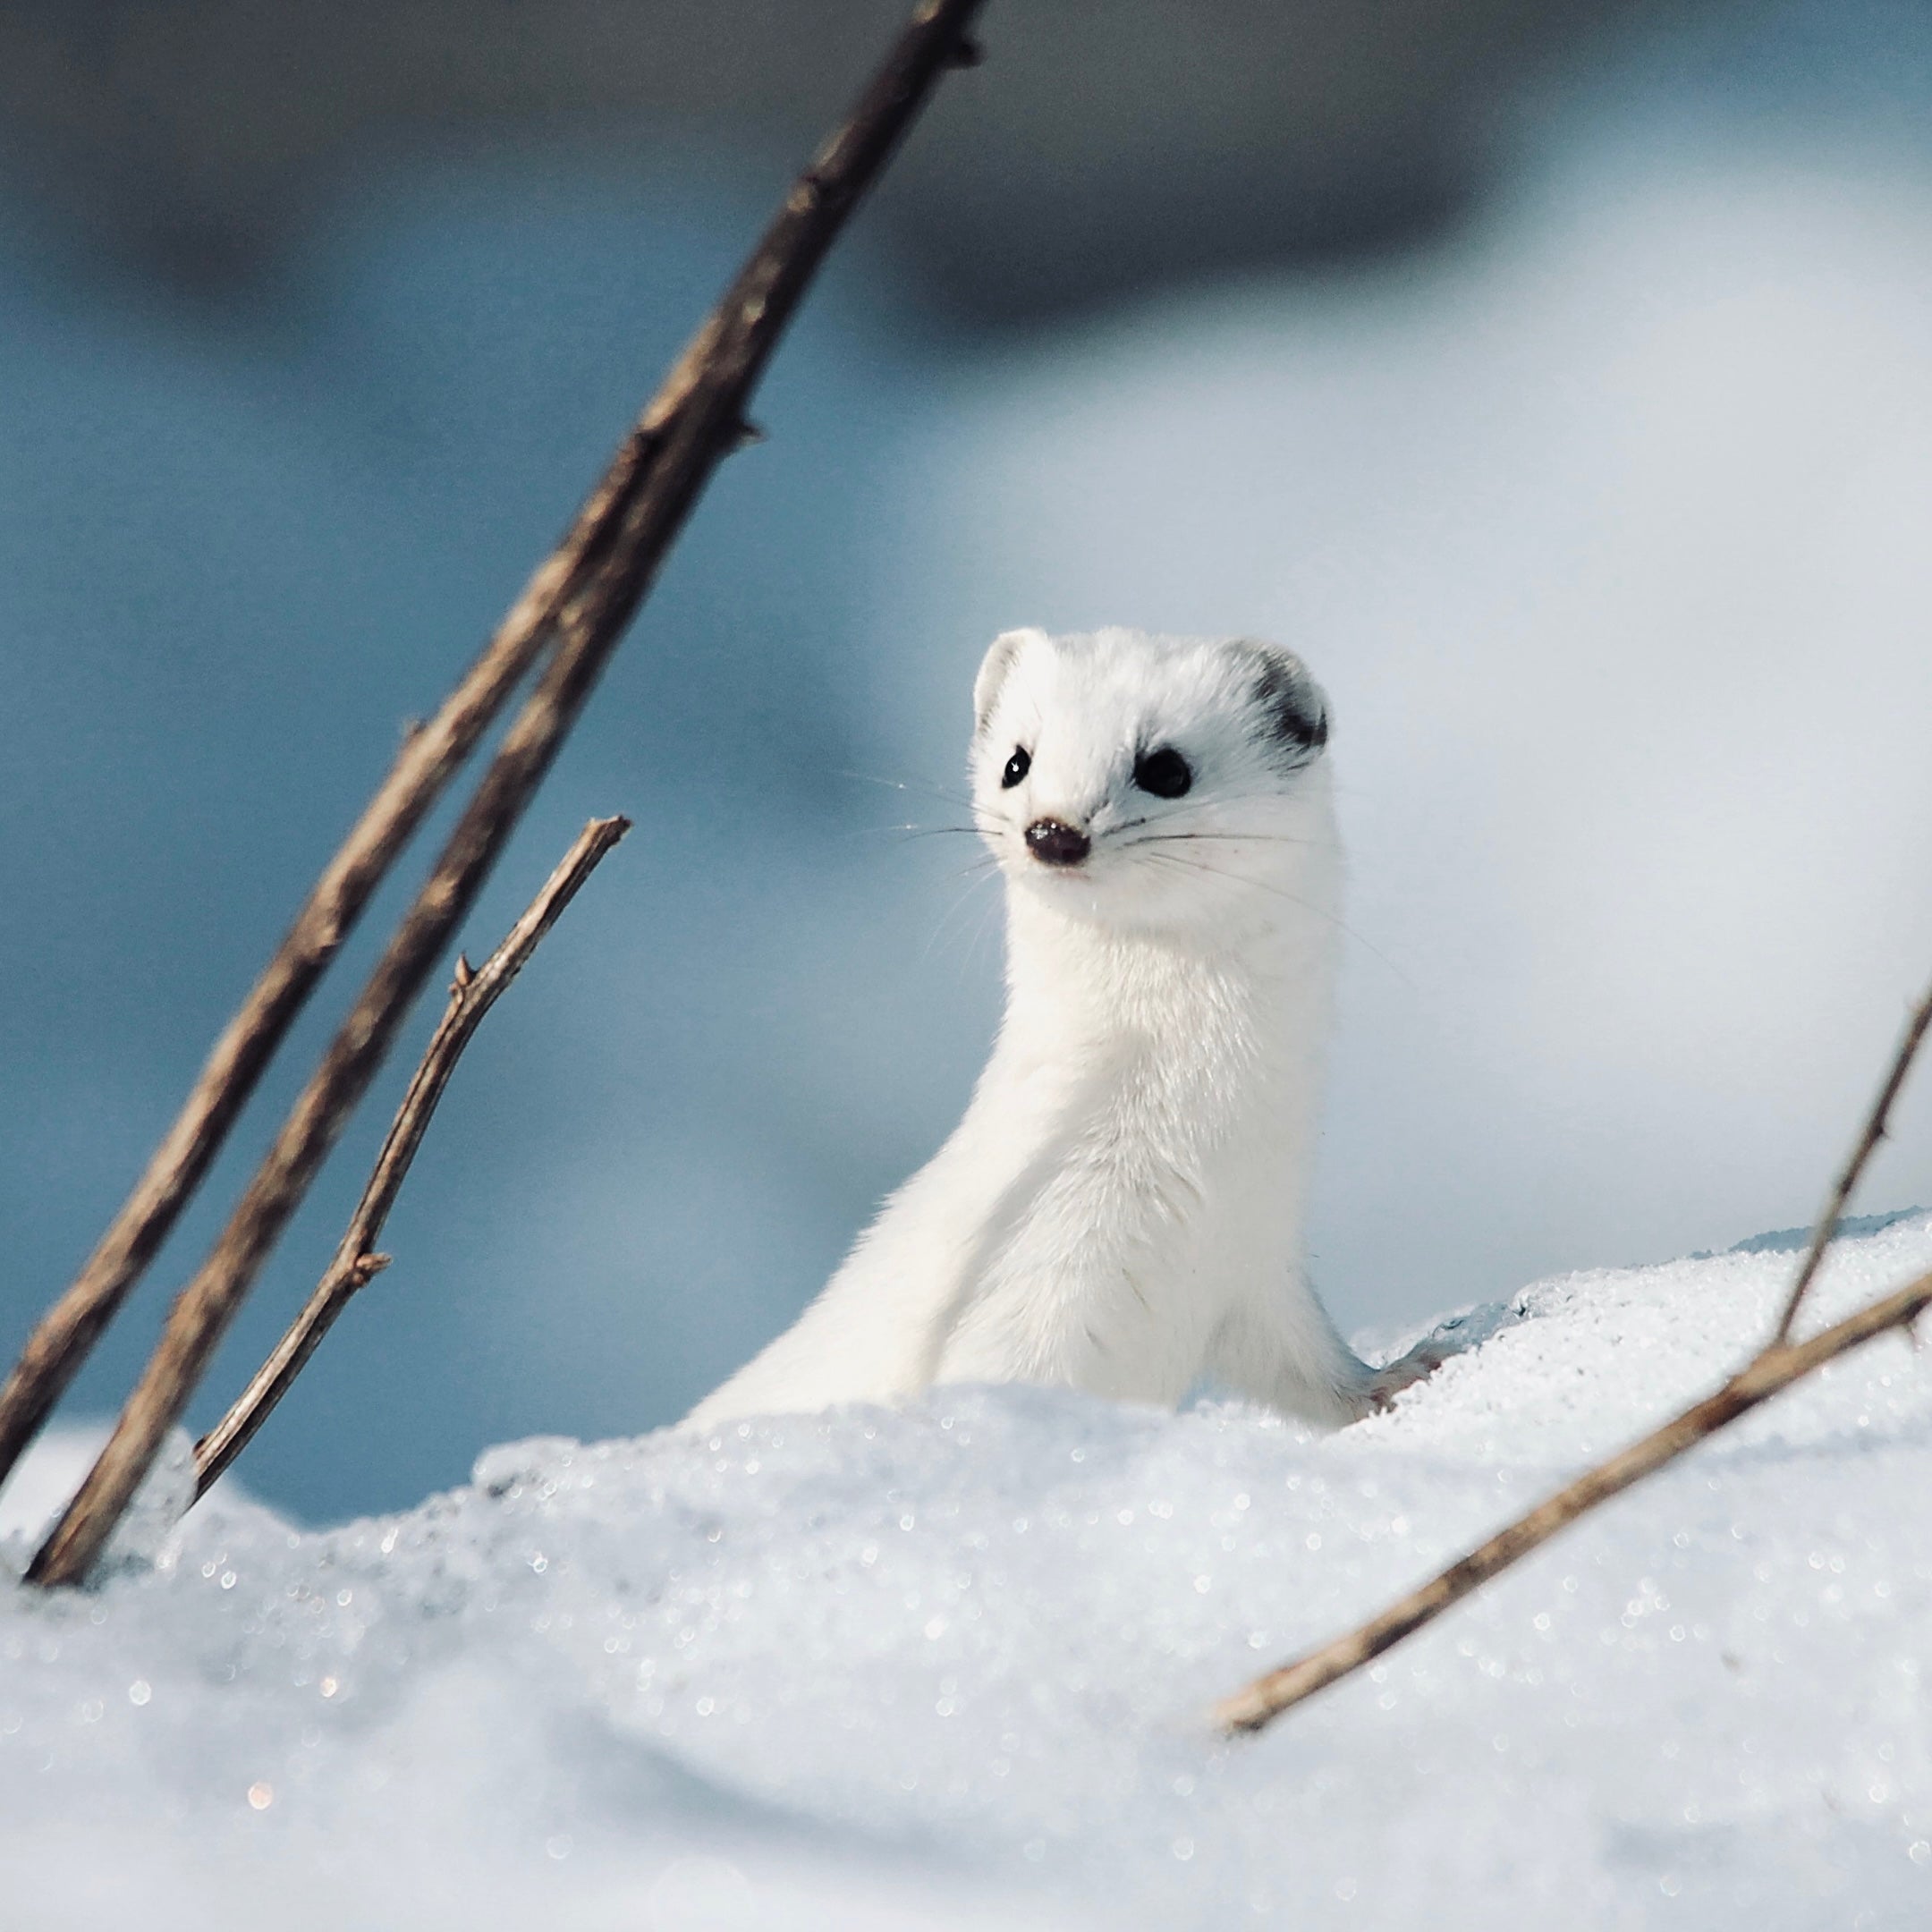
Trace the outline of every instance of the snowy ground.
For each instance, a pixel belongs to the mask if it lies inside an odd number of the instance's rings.
[[[1897,1337],[1877,1342],[1598,1515],[1407,1647],[1253,1741],[1220,1743],[1201,1722],[1209,1698],[1372,1608],[1572,1470],[1707,1386],[1759,1336],[1792,1258],[1773,1247],[1543,1283],[1486,1318],[1496,1332],[1388,1416],[1324,1440],[1233,1406],[1165,1416],[1032,1390],[952,1391],[911,1411],[736,1428],[711,1441],[530,1442],[489,1452],[472,1486],[398,1516],[303,1533],[237,1495],[218,1495],[90,1595],[0,1594],[0,1887],[10,1924],[52,1928],[225,1926],[491,1927],[1471,1926],[1842,1928],[1932,1923],[1932,1370]],[[1846,1242],[1820,1297],[1820,1318],[1932,1265],[1932,1216]],[[2,1512],[14,1565],[80,1449],[66,1437],[21,1475]]]

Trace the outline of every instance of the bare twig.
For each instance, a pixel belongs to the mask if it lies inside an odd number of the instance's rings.
[[[1229,1732],[1255,1732],[1289,1708],[1374,1659],[1593,1508],[1656,1470],[1824,1363],[1891,1329],[1904,1328],[1932,1302],[1932,1275],[1928,1273],[1801,1343],[1772,1343],[1713,1394],[1556,1493],[1457,1563],[1353,1631],[1257,1680],[1214,1708],[1214,1720]]]
[[[431,720],[412,725],[391,770],[320,877],[272,960],[215,1045],[182,1108],[78,1276],[36,1326],[0,1394],[0,1483],[6,1477],[176,1223],[300,1011],[403,847],[556,632],[559,614],[606,559],[661,441],[640,422],[622,445],[558,547],[535,572],[485,648]]]
[[[1932,1020],[1932,987],[1911,1010],[1889,1067],[1860,1129],[1860,1133],[1835,1181],[1784,1305],[1772,1339],[1777,1343],[1787,1339],[1801,1303],[1838,1229],[1844,1210],[1863,1170],[1886,1132],[1889,1113]]]
[[[683,353],[631,435],[611,513],[551,605],[555,654],[509,732],[433,870],[275,1140],[208,1259],[174,1303],[159,1344],[97,1462],[29,1571],[30,1580],[48,1584],[80,1581],[135,1490],[253,1280],[386,1052],[394,1035],[547,769],[711,474],[741,439],[750,393],[824,256],[946,71],[957,64],[965,35],[984,0],[923,0],[858,105],[801,176],[737,280]]]
[[[1792,1323],[1870,1156],[1885,1134],[1889,1113],[1932,1019],[1932,987],[1911,1011],[1877,1094],[1826,1199],[1770,1342],[1715,1394],[1579,1478],[1433,1579],[1352,1631],[1254,1682],[1215,1708],[1215,1720],[1229,1731],[1252,1731],[1385,1651],[1597,1505],[1666,1463],[1824,1362],[1890,1328],[1905,1327],[1932,1300],[1932,1275],[1926,1275],[1799,1344],[1788,1340]]]
[[[299,1316],[219,1423],[196,1445],[198,1500],[251,1441],[351,1300],[391,1260],[375,1247],[459,1058],[492,1005],[510,985],[599,861],[630,829],[630,820],[617,817],[590,822],[494,953],[474,972],[459,955],[448,1007],[422,1056],[380,1150],[374,1169],[330,1265]]]
[[[0,1482],[4,1480],[174,1225],[299,1012],[400,852],[527,671],[548,636],[555,597],[574,567],[564,559],[586,548],[593,530],[611,513],[609,482],[583,512],[562,551],[539,572],[496,634],[433,719],[410,734],[390,772],[312,890],[272,960],[215,1045],[190,1095],[127,1199],[73,1282],[37,1325],[0,1394]]]

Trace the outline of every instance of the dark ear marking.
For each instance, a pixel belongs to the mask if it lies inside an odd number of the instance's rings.
[[[1297,764],[1310,760],[1327,743],[1329,725],[1325,697],[1297,657],[1278,647],[1242,640],[1257,659],[1258,670],[1252,695],[1260,715],[1264,736],[1276,744]]]

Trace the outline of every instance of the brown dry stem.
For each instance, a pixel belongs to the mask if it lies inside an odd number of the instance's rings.
[[[712,473],[741,442],[751,392],[824,257],[957,55],[983,0],[923,0],[854,109],[804,171],[733,284],[686,349],[638,423],[597,494],[606,502],[581,546],[566,545],[537,575],[552,656],[423,886],[275,1139],[207,1260],[174,1301],[159,1343],[98,1460],[28,1572],[44,1584],[80,1582],[138,1487],[253,1281],[386,1053],[394,1035],[547,770]],[[44,1385],[73,1364],[37,1356],[28,1404],[45,1415]]]
[[[1932,1275],[1921,1277],[1801,1343],[1789,1341],[1792,1325],[1859,1180],[1885,1134],[1889,1113],[1932,1021],[1932,987],[1911,1012],[1873,1103],[1834,1182],[1784,1303],[1771,1341],[1719,1390],[1565,1487],[1445,1570],[1353,1631],[1255,1681],[1215,1707],[1213,1720],[1228,1732],[1256,1732],[1288,1709],[1373,1660],[1589,1511],[1678,1456],[1827,1360],[1892,1328],[1905,1328],[1932,1300]]]
[[[275,954],[215,1045],[182,1109],[78,1276],[37,1325],[0,1394],[0,1480],[4,1481],[172,1230],[315,987],[407,843],[555,635],[560,614],[606,557],[658,445],[641,421],[623,444],[558,547],[536,571],[486,647],[431,720],[411,720],[392,768],[321,875]],[[665,399],[661,393],[649,413],[662,415]]]
[[[1813,1281],[1863,1171],[1885,1135],[1890,1112],[1932,1020],[1932,987],[1928,988],[1910,1013],[1891,1062],[1853,1146],[1834,1182],[1783,1308],[1772,1338],[1775,1342],[1786,1341],[1805,1296]]]
[[[1710,1396],[1578,1479],[1483,1543],[1477,1549],[1354,1631],[1252,1682],[1214,1707],[1213,1721],[1230,1732],[1257,1732],[1282,1713],[1376,1658],[1587,1513],[1668,1462],[1827,1361],[1891,1329],[1904,1328],[1932,1301],[1932,1275],[1928,1273],[1801,1343],[1772,1343]]]
[[[506,990],[597,864],[630,829],[630,820],[617,817],[590,822],[496,951],[475,971],[458,955],[450,1001],[407,1089],[344,1235],[309,1301],[225,1416],[196,1445],[198,1500],[251,1441],[355,1294],[392,1259],[375,1246],[460,1057],[495,1002]]]
[[[270,962],[218,1038],[174,1121],[80,1273],[34,1328],[0,1394],[0,1482],[7,1476],[172,1230],[294,1020],[397,856],[521,680],[549,636],[556,596],[609,508],[609,480],[580,517],[564,547],[538,574],[490,642],[432,720],[411,733],[386,778],[322,874]]]

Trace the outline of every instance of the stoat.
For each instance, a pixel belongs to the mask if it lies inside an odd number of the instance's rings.
[[[1346,1347],[1311,1289],[1303,1263],[1303,1228],[1335,970],[1341,862],[1334,820],[1326,698],[1295,654],[1261,641],[1156,636],[1118,628],[1057,637],[1028,628],[999,636],[978,672],[970,762],[975,822],[1006,877],[1006,1003],[997,1042],[960,1125],[936,1157],[897,1191],[799,1321],[693,1411],[687,1424],[900,1399],[936,1383],[1025,1381],[1171,1406],[1204,1379],[1319,1424],[1343,1424],[1381,1404],[1442,1359],[1427,1345],[1376,1370]]]

